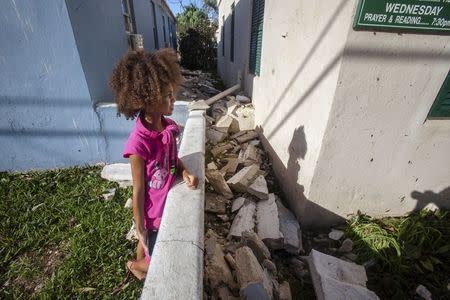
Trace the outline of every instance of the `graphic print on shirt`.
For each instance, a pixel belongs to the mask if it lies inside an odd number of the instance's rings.
[[[155,167],[154,165],[155,170],[150,181],[148,183],[150,188],[155,189],[161,189],[164,185],[165,184],[168,173],[167,169],[166,168],[166,163],[167,157],[165,156],[163,160],[163,166],[161,169],[157,160],[155,162]]]

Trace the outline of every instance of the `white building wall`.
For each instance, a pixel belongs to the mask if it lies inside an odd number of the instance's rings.
[[[256,121],[262,133],[264,146],[272,157],[274,169],[291,207],[304,226],[321,226],[340,221],[359,210],[374,215],[400,215],[418,207],[414,197],[423,199],[431,195],[442,205],[450,203],[442,200],[449,193],[450,163],[450,121],[440,120],[424,121],[450,66],[449,37],[436,35],[359,32],[353,31],[352,24],[357,1],[318,1],[288,0],[284,1],[266,0],[265,5],[261,69],[260,76],[248,75],[248,58],[250,38],[251,2],[242,0],[236,3],[236,27],[235,58],[239,64],[229,64],[229,23],[226,24],[226,61],[222,59],[220,42],[218,52],[218,70],[227,85],[235,84],[237,70],[243,70],[245,92],[251,96],[256,109]],[[219,19],[228,18],[232,1],[219,1]],[[241,2],[245,12],[238,17]]]
[[[313,182],[310,191],[310,200],[322,207],[344,217],[358,211],[378,216],[391,215],[401,215],[412,210],[421,208],[431,202],[440,207],[450,207],[450,120],[426,120],[429,111],[450,68],[450,36],[415,34],[402,34],[362,31],[358,32],[351,29],[347,40],[337,89]],[[352,1],[355,10],[357,1]]]

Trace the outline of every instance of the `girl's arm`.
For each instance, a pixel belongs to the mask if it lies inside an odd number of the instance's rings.
[[[191,174],[189,172],[185,167],[181,160],[179,159],[178,158],[179,166],[180,170],[182,171],[182,175],[183,179],[187,185],[190,189],[194,189],[197,187],[198,183],[198,177]]]
[[[145,162],[143,158],[138,155],[130,155],[129,158],[131,166],[132,179],[133,183],[133,192],[132,196],[133,210],[133,215],[135,223],[136,229],[136,233],[139,240],[142,244],[146,253],[148,253],[147,240],[147,232],[144,225],[144,213],[145,191]]]

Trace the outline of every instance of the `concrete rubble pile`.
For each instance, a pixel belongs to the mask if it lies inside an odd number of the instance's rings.
[[[319,299],[378,299],[376,295],[365,287],[367,279],[364,267],[352,263],[356,258],[352,252],[352,241],[344,238],[344,232],[333,228],[329,234],[305,233],[306,242],[305,249],[302,240],[302,232],[295,216],[282,202],[274,191],[274,178],[270,178],[271,164],[263,150],[255,127],[254,108],[247,97],[238,95],[224,98],[213,103],[207,111],[206,120],[207,124],[206,171],[205,217],[207,230],[205,237],[205,256],[204,299],[292,299],[290,283],[277,271],[277,255],[281,250],[288,258],[289,272],[302,281],[309,281]],[[327,264],[332,265],[334,269],[326,269]],[[306,253],[311,253],[306,257],[299,256]],[[245,99],[240,103],[236,98]],[[311,249],[319,249],[322,253]]]
[[[205,237],[205,299],[291,299],[291,290],[288,281],[279,282],[276,267],[270,251],[283,249],[289,253],[298,255],[302,251],[301,232],[299,224],[294,215],[284,206],[276,195],[270,192],[266,178],[271,167],[258,139],[258,134],[255,130],[254,109],[250,99],[241,95],[237,95],[241,102],[237,101],[235,96],[229,96],[212,104],[208,110],[206,135],[207,139],[206,168],[207,187],[205,208],[208,230]]]
[[[182,70],[182,74],[184,79],[180,86],[178,95],[177,99],[183,99],[189,101],[197,99],[206,99],[210,97],[219,93],[220,91],[215,88],[214,85],[217,84],[217,80],[213,79],[211,74],[206,72],[198,71]]]

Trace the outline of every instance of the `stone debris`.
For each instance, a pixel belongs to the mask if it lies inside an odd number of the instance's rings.
[[[234,200],[233,201],[231,211],[233,213],[241,208],[244,204],[246,199],[243,197],[239,197]]]
[[[226,205],[229,201],[224,197],[220,195],[213,193],[206,192],[205,195],[205,211],[208,212],[220,214],[225,214],[226,212]]]
[[[264,259],[263,263],[262,261],[262,266],[266,269],[268,270],[271,275],[276,276],[277,272],[277,270],[276,266],[272,261],[268,259]]]
[[[424,286],[422,285],[418,285],[420,286],[417,286],[416,290],[415,290],[417,294],[423,298],[423,299],[428,300],[432,300],[432,295],[430,291]]]
[[[218,169],[217,165],[213,162],[209,162],[211,163],[208,163],[207,168],[210,170],[218,170]]]
[[[243,233],[242,231],[242,236],[241,241],[243,245],[247,246],[251,249],[258,260],[262,265],[263,261],[271,258],[270,252],[266,245],[263,242],[255,232],[251,231],[244,231]]]
[[[258,282],[251,282],[241,289],[240,294],[241,299],[252,300],[268,300],[270,299],[262,283]]]
[[[338,250],[338,252],[345,253],[351,252],[353,248],[353,244],[352,240],[347,238],[347,239],[344,240],[341,246]]]
[[[253,195],[262,200],[267,200],[269,197],[268,189],[267,187],[267,183],[264,177],[265,176],[259,175],[247,189],[247,192]]]
[[[279,300],[292,300],[291,290],[290,287],[289,282],[285,281],[281,283],[279,287]]]
[[[130,229],[126,235],[126,239],[130,241],[135,240],[137,240],[136,232],[135,227],[134,220]]]
[[[233,194],[230,188],[220,172],[215,170],[207,170],[205,173],[207,179],[212,186],[216,192],[222,195],[227,199],[229,199],[233,198]]]
[[[223,284],[227,285],[227,286],[236,288],[236,285],[233,276],[229,267],[225,260],[223,251],[220,244],[216,243],[213,254],[210,259],[206,259],[205,276],[209,283],[212,288],[216,288]]]
[[[241,144],[247,142],[256,138],[259,136],[257,132],[255,131],[250,131],[246,133],[235,138],[238,143]]]
[[[353,263],[347,262],[332,256],[324,254],[313,249],[307,259],[313,281],[314,288],[316,292],[317,299],[321,300],[324,299],[347,299],[351,300],[370,299],[379,299],[374,292],[371,291],[366,288],[367,277],[364,267]]]
[[[283,244],[283,236],[280,231],[280,227],[278,213],[278,209],[277,205],[275,201],[276,197],[273,193],[269,195],[268,200],[262,200],[257,202],[257,211],[256,215],[257,223],[257,232],[259,236],[268,247],[272,249],[278,249],[282,248]]]
[[[255,164],[259,164],[261,163],[261,159],[257,149],[254,145],[248,144],[246,144],[245,149],[241,150],[238,157],[240,161],[245,165],[243,166],[247,166],[257,163]]]
[[[335,240],[339,240],[344,236],[344,232],[340,230],[332,229],[328,236],[329,236],[330,239]]]
[[[231,269],[236,270],[237,268],[236,262],[232,255],[229,253],[228,252],[225,256],[225,259],[229,265]]]
[[[221,142],[227,137],[227,133],[212,128],[208,128],[207,130],[206,128],[206,137],[209,142],[214,145],[215,145]]]
[[[219,131],[228,132],[229,129],[234,119],[229,115],[224,115],[223,117],[222,115],[216,123],[216,127],[219,129],[222,129]]]
[[[202,98],[201,100],[195,101],[192,102],[188,104],[188,108],[190,111],[193,110],[206,110],[210,108],[210,107]]]
[[[237,267],[236,272],[236,276],[239,284],[241,288],[247,288],[248,284],[257,282],[262,284],[266,292],[269,300],[273,298],[272,293],[272,283],[267,281],[267,278],[264,272],[257,259],[250,248],[246,246],[244,246],[236,250],[236,263]]]
[[[116,189],[114,188],[110,188],[112,189],[108,189],[106,193],[102,194],[102,196],[103,196],[105,200],[109,201],[113,199],[115,195],[116,191]]]
[[[220,154],[226,152],[228,150],[233,149],[233,145],[227,143],[227,144],[215,147],[212,149],[211,150],[211,154],[215,157],[216,157]]]
[[[242,169],[227,181],[227,183],[230,187],[232,189],[238,192],[239,192],[243,193],[247,191],[248,186],[255,180],[258,174],[259,169],[259,165],[250,165],[252,166],[245,167]]]
[[[128,198],[124,206],[126,208],[132,208],[132,198]]]
[[[236,100],[241,103],[250,103],[251,101],[251,99],[243,95],[238,94],[237,96],[236,94]]]
[[[239,160],[236,158],[227,158],[227,163],[220,171],[222,174],[227,175],[231,175],[236,173],[236,170],[239,164]]]
[[[129,163],[114,163],[116,164],[112,164],[106,165],[104,166],[101,172],[101,177],[110,181],[115,181],[113,182],[122,181],[130,181],[132,180],[131,173],[131,167]]]
[[[297,254],[303,250],[301,235],[301,231],[300,226],[296,218],[293,213],[289,210],[278,200],[276,200],[278,210],[279,224],[280,231],[283,236],[283,246],[286,251],[293,254]]]
[[[244,231],[253,231],[255,226],[254,216],[256,209],[256,203],[250,200],[247,200],[238,212],[238,213],[233,220],[229,234],[230,236],[235,237],[240,237]]]

